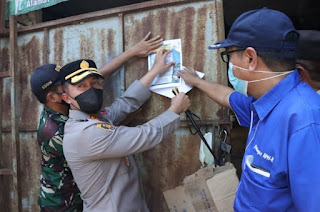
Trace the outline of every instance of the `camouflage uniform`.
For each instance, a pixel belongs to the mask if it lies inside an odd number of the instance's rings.
[[[40,180],[41,185],[38,203],[40,205],[41,211],[82,211],[82,201],[80,197],[80,192],[73,178],[71,171],[63,154],[62,143],[65,122],[68,118],[58,113],[47,107],[45,107],[41,115],[38,131],[38,141],[42,156],[41,168],[42,172]]]

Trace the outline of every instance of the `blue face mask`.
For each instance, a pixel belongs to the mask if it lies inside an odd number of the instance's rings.
[[[247,96],[247,93],[248,81],[243,80],[238,78],[234,76],[233,71],[233,65],[230,61],[229,63],[228,74],[229,81],[235,90],[236,91],[241,93]]]
[[[266,73],[271,74],[276,74],[276,75],[272,75],[272,76],[261,79],[254,80],[250,81],[246,81],[238,78],[234,76],[233,71],[233,67],[239,68],[239,69],[247,71],[249,70],[235,65],[234,65],[230,62],[229,61],[228,75],[229,81],[236,91],[245,95],[246,96],[248,96],[247,91],[248,87],[248,83],[250,83],[262,81],[270,79],[284,75],[294,72],[293,71],[279,72],[277,75],[276,73],[278,72],[264,71],[255,70],[254,72]]]

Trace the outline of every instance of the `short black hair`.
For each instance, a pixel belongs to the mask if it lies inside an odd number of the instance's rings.
[[[291,70],[295,69],[296,61],[296,52],[294,51],[270,51],[260,50],[256,50],[257,54],[270,69],[275,71],[278,72]]]
[[[285,50],[277,51],[256,49],[254,50],[258,53],[257,54],[263,61],[266,65],[267,67],[276,72],[279,72],[291,70],[295,69],[296,65],[297,55],[296,50]],[[286,37],[284,41],[289,42],[297,43],[299,38],[299,35],[295,32],[289,32]],[[244,52],[240,51],[236,54],[242,55],[243,53]],[[237,47],[240,48],[246,49],[246,47]]]
[[[259,50],[260,49],[256,50],[257,54],[271,70],[273,70],[277,72],[286,71],[295,69],[297,56],[296,50],[288,50],[284,49],[280,51],[275,51]],[[287,34],[284,41],[286,43],[293,43],[297,44],[299,39],[299,34],[294,31],[292,31]]]
[[[68,82],[64,82],[62,85],[63,92],[66,93],[66,91],[69,91],[68,86],[69,83]]]

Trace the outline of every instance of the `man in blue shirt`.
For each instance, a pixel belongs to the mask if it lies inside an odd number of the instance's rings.
[[[226,39],[208,47],[210,49],[227,48],[221,54],[223,61],[229,63],[228,74],[229,80],[235,89],[200,79],[191,68],[182,70],[179,75],[189,84],[197,87],[216,102],[234,111],[241,126],[249,127],[249,132],[242,164],[242,175],[235,199],[234,211],[320,211],[320,167],[318,163],[320,159],[320,96],[306,83],[301,81],[299,74],[295,69],[296,47],[299,35],[288,17],[279,11],[264,8],[262,9],[249,11],[239,16],[233,24]]]

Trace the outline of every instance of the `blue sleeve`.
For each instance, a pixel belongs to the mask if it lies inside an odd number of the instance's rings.
[[[235,114],[240,126],[246,127],[250,127],[250,118],[251,120],[250,111],[250,104],[253,100],[253,97],[247,97],[242,94],[238,92],[234,92],[230,95],[229,99],[229,103],[233,110]]]
[[[319,135],[320,129],[320,125],[313,124],[306,127],[296,132],[290,137],[288,145],[288,169],[290,186],[293,200],[294,204],[298,211],[319,211],[320,205],[320,164],[319,166],[320,158],[320,140]]]

